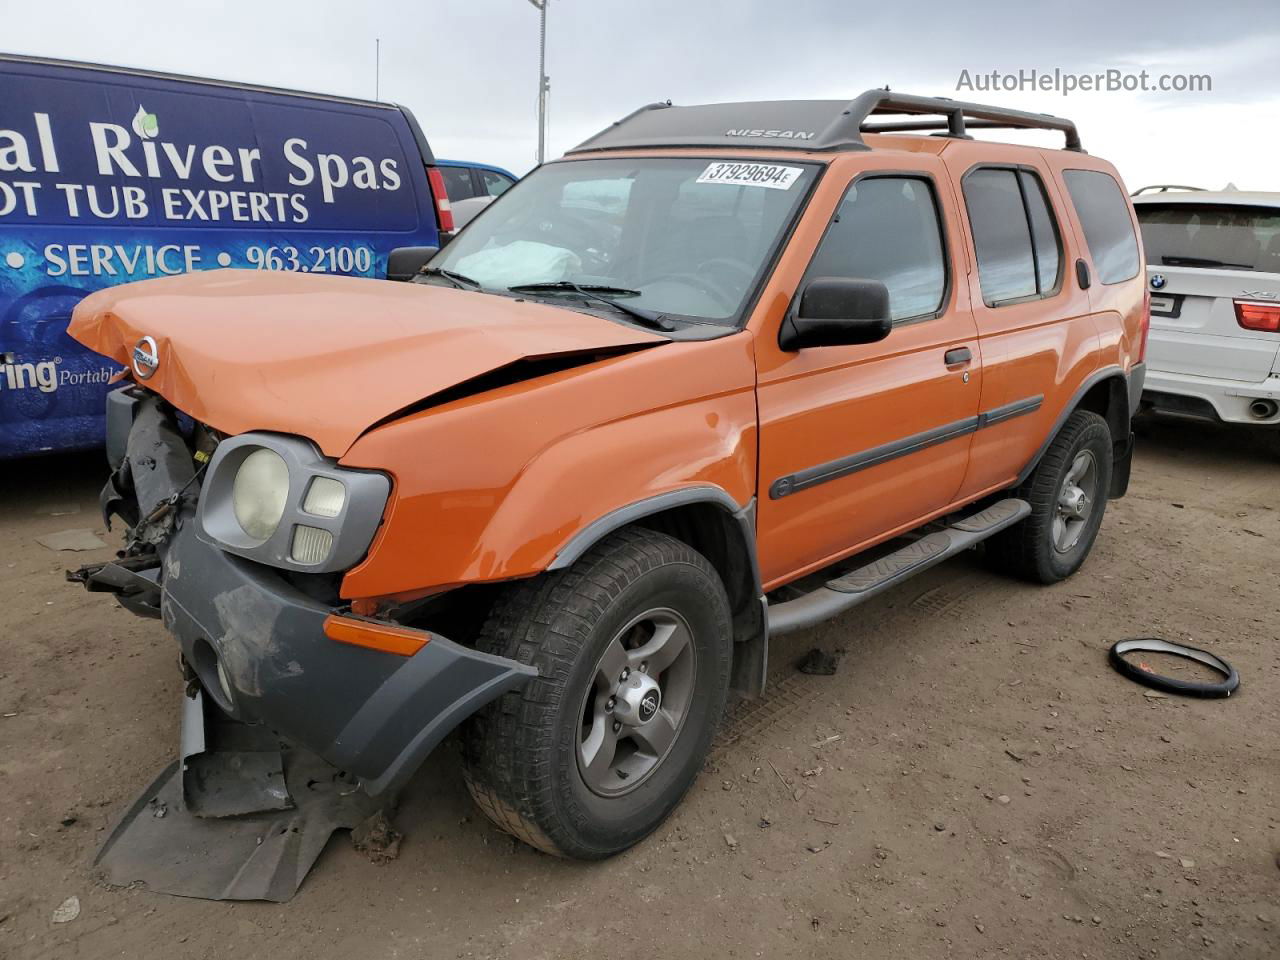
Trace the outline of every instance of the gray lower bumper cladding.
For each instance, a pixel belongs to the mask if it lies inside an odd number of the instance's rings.
[[[156,892],[203,899],[288,901],[296,892],[335,830],[354,828],[382,808],[354,779],[307,751],[282,744],[265,729],[235,722],[206,700],[199,688],[184,698],[181,758],[167,767],[131,805],[104,843],[96,862],[111,884],[143,883]]]

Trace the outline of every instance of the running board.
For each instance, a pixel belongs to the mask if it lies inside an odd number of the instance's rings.
[[[1031,506],[1024,500],[1012,498],[1000,501],[981,511],[953,523],[944,530],[933,532],[863,567],[855,569],[796,599],[768,605],[769,636],[775,636],[807,628],[842,613],[1022,520],[1030,513]]]

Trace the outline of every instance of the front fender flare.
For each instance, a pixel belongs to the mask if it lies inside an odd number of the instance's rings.
[[[557,552],[548,569],[555,570],[570,566],[595,544],[612,532],[646,517],[658,514],[667,510],[696,503],[710,503],[719,506],[732,516],[743,527],[744,539],[750,554],[754,578],[759,584],[759,576],[754,547],[754,502],[742,507],[721,487],[708,484],[699,484],[661,493],[620,507],[589,523],[570,538]]]
[[[677,508],[698,504],[710,504],[725,512],[733,521],[745,556],[750,594],[735,612],[733,668],[731,680],[731,689],[748,698],[763,694],[767,670],[767,605],[761,585],[755,538],[755,499],[742,507],[723,488],[709,484],[698,484],[654,495],[615,509],[583,527],[558,550],[548,570],[558,570],[572,565],[593,546],[618,529]]]

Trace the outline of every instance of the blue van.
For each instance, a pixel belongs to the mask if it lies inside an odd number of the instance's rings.
[[[41,452],[101,446],[105,395],[116,368],[70,339],[65,332],[72,309],[83,296],[106,285],[199,269],[238,267],[385,277],[393,248],[437,246],[453,227],[447,193],[425,137],[410,111],[395,105],[110,67],[0,54],[0,459]]]

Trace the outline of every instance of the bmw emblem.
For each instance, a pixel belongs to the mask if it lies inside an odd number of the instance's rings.
[[[1161,274],[1153,274],[1150,278],[1150,285],[1152,289],[1158,290],[1163,288],[1167,283],[1165,276]]]

